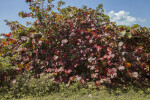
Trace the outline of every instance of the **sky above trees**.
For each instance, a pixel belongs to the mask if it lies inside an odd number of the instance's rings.
[[[150,28],[150,8],[149,3],[150,5],[150,0],[62,0],[66,2],[66,5],[62,7],[72,6],[81,7],[82,7],[82,5],[93,8],[95,9],[98,5],[102,3],[103,5],[103,9],[105,9],[105,13],[110,16],[110,20],[117,23],[119,25],[129,25],[138,24],[144,27],[145,26],[149,28]],[[26,25],[26,21],[34,21],[34,19],[30,18],[26,18],[22,19],[22,18],[18,16],[18,14],[20,11],[24,11],[29,12],[28,8],[28,4],[25,3],[25,0],[2,0],[0,4],[0,33],[9,33],[10,31],[9,27],[5,25],[5,24],[4,20],[6,19],[9,21],[17,21],[24,25]],[[55,3],[58,1],[60,0],[55,0],[57,1],[53,3],[57,4]]]

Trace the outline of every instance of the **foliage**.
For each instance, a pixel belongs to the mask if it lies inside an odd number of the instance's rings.
[[[72,100],[77,99],[88,100],[103,99],[110,100],[115,99],[126,100],[124,99],[131,100],[135,99],[138,100],[149,99],[150,95],[149,96],[150,90],[149,88],[148,88],[144,90],[138,89],[134,87],[128,87],[128,91],[125,92],[123,89],[119,88],[115,90],[106,90],[108,89],[102,86],[98,89],[100,90],[85,88],[81,88],[79,91],[76,86],[78,86],[77,84],[81,84],[79,83],[75,83],[75,84],[70,86],[71,87],[64,87],[66,86],[61,83],[61,87],[58,88],[62,90],[63,88],[63,91],[52,92],[50,93],[46,93],[43,95],[37,91],[33,91],[36,93],[33,93],[38,95],[36,95],[30,94],[31,92],[30,93],[29,91],[29,95],[22,95],[20,91],[16,91],[15,94],[24,98],[13,98],[14,96],[12,92],[11,93],[11,94],[0,95],[0,98],[3,100],[5,100],[7,97],[7,100],[9,99],[18,100],[26,100],[30,99],[35,100],[39,99],[45,100],[49,99],[53,100],[58,99],[65,100],[67,99]],[[45,85],[41,84],[40,87],[44,86]],[[24,91],[27,89],[25,87],[25,90],[22,89],[22,91]],[[38,80],[34,80],[38,82],[39,82],[39,78]],[[54,88],[57,90],[57,87]],[[34,85],[34,84],[35,83],[31,84]],[[73,90],[77,89],[76,90],[76,91]],[[29,87],[31,88],[33,87]],[[29,89],[31,90],[33,89]]]
[[[52,77],[52,75],[47,75],[43,76],[39,79],[34,78],[32,77],[32,73],[28,71],[25,71],[27,72],[23,72],[25,73],[21,75],[17,75],[19,76],[11,82],[10,87],[9,85],[5,85],[5,86],[0,88],[0,96],[1,94],[0,98],[3,99],[19,98],[32,95],[37,96],[41,96],[51,94],[56,92],[60,90],[57,89],[59,88],[59,84],[57,84],[53,81],[48,79],[50,77]]]
[[[149,45],[150,41],[149,37],[150,35],[150,29],[136,25],[131,26],[133,27],[122,26],[118,26],[114,23],[109,21],[109,16],[105,15],[101,3],[96,9],[88,8],[85,5],[81,8],[71,7],[61,8],[65,4],[63,1],[59,1],[57,7],[53,3],[54,0],[26,0],[29,5],[30,13],[22,11],[18,15],[23,18],[27,17],[31,17],[37,19],[34,23],[27,22],[27,25],[31,24],[31,27],[26,27],[22,25],[17,22],[10,22],[6,20],[7,25],[9,25],[12,31],[8,34],[1,34],[6,37],[6,40],[1,42],[1,57],[5,59],[8,57],[12,58],[11,64],[18,67],[16,70],[21,73],[27,70],[32,72],[33,77],[39,78],[43,74],[47,74],[51,73],[54,74],[54,81],[59,83],[62,82],[69,85],[73,83],[75,79],[85,85],[88,82],[94,81],[98,88],[101,84],[111,85],[117,87],[119,87],[122,83],[125,87],[129,84],[135,85],[140,83],[143,86],[149,86],[150,76],[149,68],[150,64],[150,49]],[[52,11],[57,8],[57,12]],[[44,6],[46,2],[46,9]]]
[[[8,56],[4,58],[2,57],[0,57],[0,82],[1,86],[3,86],[10,83],[13,79],[15,75],[16,77],[17,73],[15,73],[16,71],[15,70],[16,66],[13,66],[11,63],[11,57]]]
[[[93,85],[92,87],[88,87],[85,85],[84,85],[77,81],[73,81],[75,82],[69,86],[65,86],[67,85],[63,83],[57,83],[52,80],[49,80],[49,77],[53,77],[53,75],[52,74],[46,75],[42,75],[41,78],[33,78],[32,72],[28,71],[27,71],[23,74],[18,76],[16,80],[13,80],[13,81],[10,86],[5,86],[0,88],[0,98],[1,100],[16,99],[26,98],[26,100],[29,96],[31,100],[34,96],[34,99],[42,98],[44,100],[47,98],[54,98],[52,99],[60,98],[60,96],[62,100],[68,98],[73,99],[74,97],[79,98],[95,99],[102,98],[107,98],[105,97],[114,98],[124,98],[126,97],[128,99],[133,97],[138,98],[138,96],[139,96],[146,99],[147,97],[148,99],[150,91],[149,88],[143,88],[139,87],[139,88],[131,86],[129,86],[126,88],[106,88],[106,87],[102,85],[97,89],[94,88],[94,84],[92,83],[88,83],[88,85]]]

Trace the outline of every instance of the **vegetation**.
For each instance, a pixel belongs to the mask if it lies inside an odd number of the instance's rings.
[[[126,100],[134,100],[132,99],[141,100],[146,100],[150,98],[150,88],[146,88],[129,86],[125,88],[115,88],[117,87],[110,88],[106,88],[106,86],[102,85],[98,88],[96,86],[94,82],[89,82],[85,85],[84,83],[84,85],[77,81],[73,81],[75,82],[69,86],[65,85],[67,84],[61,83],[59,84],[54,82],[53,80],[48,80],[51,75],[43,76],[42,77],[38,79],[33,78],[29,78],[33,75],[30,74],[32,73],[26,72],[23,74],[18,76],[15,82],[14,80],[10,87],[5,86],[0,88],[1,94],[0,96],[1,100],[7,99],[23,100],[48,100],[60,100],[58,99],[64,100],[68,99],[69,100],[75,100],[73,99],[82,100],[86,99],[89,100],[93,100],[100,99],[107,100],[111,99]]]
[[[85,5],[81,8],[71,7],[61,8],[66,3],[60,0],[57,6],[52,4],[54,0],[25,0],[29,5],[30,12],[28,13],[23,11],[19,12],[19,16],[23,18],[27,17],[31,17],[37,19],[34,23],[27,22],[28,27],[22,25],[16,21],[10,22],[6,20],[5,21],[12,31],[8,34],[1,34],[6,38],[0,42],[0,85],[1,97],[2,99],[17,98],[28,96],[40,96],[57,93],[61,93],[68,96],[78,91],[83,92],[88,91],[88,93],[98,90],[104,86],[106,90],[111,89],[107,92],[111,94],[110,90],[117,91],[119,89],[126,94],[130,87],[134,87],[136,91],[140,88],[143,87],[144,94],[149,93],[150,79],[150,73],[149,69],[150,63],[150,29],[141,26],[136,24],[130,27],[128,26],[119,26],[109,20],[109,16],[105,15],[101,3],[96,9],[88,8]],[[57,12],[52,11],[57,8]]]

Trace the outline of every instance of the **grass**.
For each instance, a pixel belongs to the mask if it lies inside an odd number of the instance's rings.
[[[39,97],[41,96],[35,97],[31,96],[19,99],[13,99],[16,100],[150,100],[150,94],[145,95],[142,91],[135,92],[134,90],[131,90],[126,93],[121,93],[121,91],[115,91],[114,93],[110,94],[109,94],[107,90],[96,91],[95,89],[95,91],[91,91],[91,93],[87,93],[87,91],[83,89],[83,90],[76,92],[78,93],[73,93],[72,95],[68,96],[67,96],[63,93],[57,93],[52,95],[44,96]],[[117,94],[115,93],[118,92]]]

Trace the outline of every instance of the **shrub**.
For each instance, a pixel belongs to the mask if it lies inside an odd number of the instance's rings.
[[[37,79],[35,78],[33,78],[32,73],[28,71],[27,71],[22,74],[23,75],[18,75],[16,79],[12,81],[9,87],[8,86],[4,86],[2,89],[2,87],[0,88],[1,94],[0,92],[1,96],[0,98],[6,99],[15,98],[19,98],[32,95],[33,96],[39,96],[48,95],[59,91],[59,84],[58,84],[48,78],[53,76],[51,75],[40,76],[42,77]]]
[[[149,38],[149,29],[135,25],[131,27],[122,26],[118,26],[114,23],[109,21],[109,17],[105,15],[101,3],[95,10],[91,8],[84,6],[81,8],[71,7],[61,8],[61,5],[66,4],[62,1],[58,2],[57,12],[53,12],[54,5],[52,3],[53,0],[48,0],[47,8],[43,8],[42,3],[32,0],[27,0],[30,4],[30,8],[31,12],[27,13],[22,11],[18,14],[23,18],[30,17],[38,19],[30,25],[32,27],[26,27],[22,25],[17,22],[10,22],[6,20],[7,24],[11,27],[12,32],[9,34],[3,34],[6,38],[7,41],[3,41],[0,46],[4,49],[7,45],[9,49],[6,54],[2,51],[2,57],[6,57],[11,55],[12,58],[16,58],[11,63],[18,67],[17,71],[21,73],[26,70],[32,71],[33,75],[37,78],[46,73],[52,73],[55,75],[54,80],[56,82],[62,82],[70,84],[73,80],[77,80],[83,83],[90,81],[94,81],[98,87],[102,83],[109,84],[114,86],[118,86],[121,84],[127,85],[131,82],[134,86],[136,82],[141,83],[144,85],[149,85],[149,78],[147,78],[150,74],[148,69],[149,67],[149,48],[148,44],[150,43]],[[143,40],[143,43],[138,41]],[[144,40],[140,39],[144,37]],[[10,53],[10,47],[12,51]],[[27,24],[30,24],[28,21]]]

